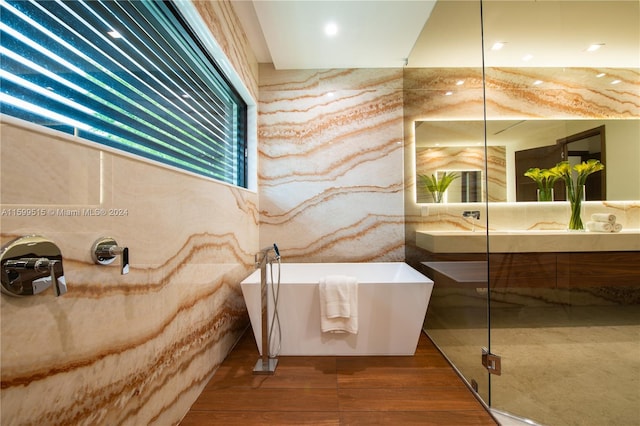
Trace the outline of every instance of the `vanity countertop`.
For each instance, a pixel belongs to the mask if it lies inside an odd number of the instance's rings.
[[[573,232],[561,230],[516,230],[512,231],[490,231],[488,240],[485,231],[416,231],[416,243],[418,247],[433,253],[484,253],[488,251],[494,253],[556,252],[628,251],[640,251],[640,230],[623,230],[617,233]]]

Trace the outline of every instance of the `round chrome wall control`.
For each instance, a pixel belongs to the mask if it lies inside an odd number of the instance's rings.
[[[111,264],[117,256],[122,256],[121,274],[127,274],[129,271],[129,266],[128,247],[120,247],[114,239],[110,237],[102,237],[94,242],[91,251],[92,258],[96,264],[105,265]]]
[[[4,246],[0,255],[1,285],[2,293],[14,296],[29,296],[37,294],[52,286],[57,297],[67,292],[63,268],[63,259],[59,248],[52,242],[41,236],[35,235],[30,235],[17,238]]]
[[[92,257],[95,263],[103,265],[108,265],[112,263],[116,258],[116,254],[111,252],[111,247],[117,247],[117,243],[114,238],[108,237],[102,237],[95,241],[91,251]]]

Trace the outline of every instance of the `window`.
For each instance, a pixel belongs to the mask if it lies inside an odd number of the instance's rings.
[[[189,171],[246,188],[246,146],[247,106],[170,2],[145,0],[121,1],[1,1],[1,112]]]

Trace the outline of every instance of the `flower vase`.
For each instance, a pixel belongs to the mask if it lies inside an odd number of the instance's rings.
[[[585,201],[585,189],[584,185],[576,185],[575,192],[570,190],[571,188],[567,188],[568,197],[570,202],[570,218],[568,228],[569,231],[584,231],[584,227],[581,216],[582,212],[582,202]]]
[[[537,201],[540,202],[554,201],[554,189],[552,188],[546,188],[544,189],[537,189]]]

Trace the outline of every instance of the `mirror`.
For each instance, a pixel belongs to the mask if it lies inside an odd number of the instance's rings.
[[[477,202],[482,201],[482,170],[461,170],[455,172],[458,177],[449,187],[447,192],[445,193],[446,197],[445,202]],[[454,171],[448,170],[450,171],[438,171],[439,177],[443,173],[454,173]]]
[[[485,201],[485,196],[490,196],[489,201],[506,201],[506,175],[505,171],[506,159],[506,152],[505,147],[497,146],[487,147],[488,160],[487,191],[485,191],[485,180],[482,172],[485,168],[485,150],[483,144],[474,142],[471,146],[453,143],[447,144],[440,136],[437,142],[427,143],[416,145],[417,202],[422,203],[434,202],[434,198],[421,182],[419,175],[433,176],[443,172],[455,173],[460,177],[453,181],[443,198],[443,202],[480,202]],[[424,126],[422,130],[429,134],[431,129],[431,122],[423,122]],[[418,133],[418,123],[416,123],[416,140]],[[469,138],[462,139],[470,143]],[[446,126],[454,122],[446,122]],[[433,132],[433,136],[440,132]],[[439,131],[444,129],[440,126]],[[425,135],[426,140],[430,138]]]
[[[636,162],[639,157],[640,143],[640,120],[495,120],[487,121],[487,193],[491,202],[522,201],[535,201],[535,182],[522,175],[530,167],[548,168],[561,161],[564,154],[571,161],[578,162],[590,158],[599,158],[605,165],[605,169],[590,178],[589,184],[595,191],[600,184],[598,195],[587,195],[587,200],[635,200],[640,198],[640,180],[628,174],[638,169]],[[442,171],[484,170],[484,123],[480,120],[416,121],[415,126],[416,154],[416,175],[436,173]],[[558,151],[558,157],[529,156],[527,163],[518,165],[516,159],[527,153],[539,152],[545,149]],[[417,179],[417,203],[433,203],[433,198],[422,187]],[[556,200],[564,200],[564,189],[558,184]],[[452,196],[445,197],[447,202],[469,202]],[[518,195],[519,187],[528,187],[527,195]],[[485,201],[482,196],[478,201]]]
[[[457,203],[480,202],[483,198],[483,189],[482,170],[436,170],[436,172],[431,174],[424,174],[419,177],[420,181],[419,190],[419,198],[425,202],[444,203]]]
[[[555,166],[558,162],[567,160],[572,167],[583,162],[593,159],[606,163],[605,154],[605,125],[588,130],[557,140],[555,145],[526,149],[515,152],[516,201],[537,201],[538,195],[538,187],[535,181],[524,175],[530,168],[549,169]],[[585,188],[585,199],[589,201],[599,201],[606,200],[606,169],[593,173],[587,177]],[[563,182],[560,180],[555,183],[553,190],[553,201],[566,201],[566,193]]]
[[[606,145],[601,152],[604,166],[600,195],[590,196],[610,201],[640,200],[640,108],[640,39],[638,35],[638,1],[583,2],[485,1],[438,1],[408,58],[406,85],[413,97],[407,99],[415,132],[416,174],[439,170],[474,170],[484,159],[472,157],[473,165],[465,165],[467,155],[462,148],[477,149],[486,141],[483,119],[487,119],[486,140],[489,150],[499,147],[504,149],[504,159],[488,151],[484,190],[490,202],[514,202],[518,200],[516,179],[522,177],[516,171],[515,152],[546,146],[556,146],[561,139],[603,126]],[[450,160],[455,166],[449,166],[446,159],[438,159],[435,167],[424,159],[428,151],[457,149],[456,158]],[[431,202],[425,200],[417,189],[417,202]],[[585,151],[568,146],[569,151]],[[482,20],[477,20],[482,6]]]

